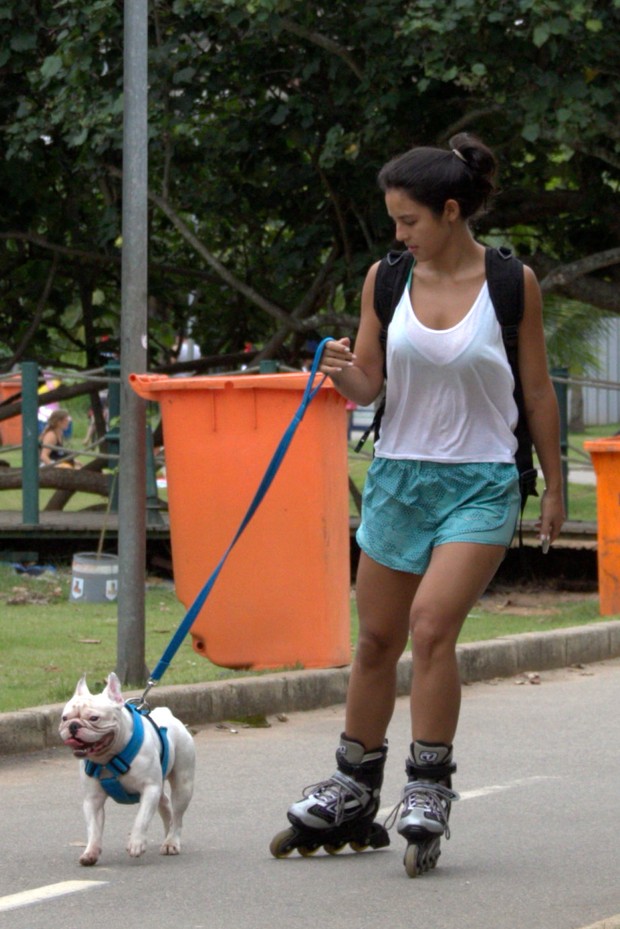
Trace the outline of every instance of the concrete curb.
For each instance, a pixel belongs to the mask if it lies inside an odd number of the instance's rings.
[[[165,705],[189,726],[200,726],[229,719],[240,719],[249,716],[296,712],[345,703],[350,667],[287,672],[203,684],[160,687],[148,696],[151,706]],[[462,682],[469,683],[601,661],[620,657],[620,619],[590,625],[539,633],[527,633],[458,646],[457,653]],[[0,714],[0,755],[37,751],[61,745],[57,730],[62,703]],[[412,664],[410,655],[398,662],[398,696],[408,695],[411,686]],[[141,696],[141,691],[132,691],[127,696]]]

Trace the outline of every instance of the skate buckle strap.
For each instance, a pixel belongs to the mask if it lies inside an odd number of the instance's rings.
[[[399,810],[403,807],[403,816],[408,811],[417,807],[424,807],[442,825],[446,839],[450,839],[450,831],[448,821],[448,804],[460,799],[460,795],[441,783],[429,781],[414,780],[409,782],[405,785],[401,799],[390,812],[383,825],[389,831],[396,821]]]
[[[329,779],[307,787],[303,791],[304,798],[315,794],[322,799],[321,795],[326,795],[328,800],[333,802],[334,825],[340,825],[344,818],[347,795],[351,798],[362,802],[366,797],[369,790],[341,771],[336,771]]]

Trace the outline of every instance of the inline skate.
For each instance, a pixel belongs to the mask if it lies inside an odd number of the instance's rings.
[[[408,841],[403,862],[408,876],[413,878],[435,867],[441,853],[440,848],[441,837],[450,838],[448,821],[452,802],[460,798],[452,789],[451,776],[456,770],[456,766],[452,761],[452,747],[441,744],[414,741],[411,746],[411,756],[407,759],[406,770],[409,780],[404,789],[401,804],[402,808],[397,830]]]
[[[336,854],[348,844],[353,851],[360,852],[369,847],[376,849],[388,846],[390,842],[386,828],[373,820],[377,813],[388,744],[379,749],[367,752],[361,743],[349,739],[343,734],[336,754],[337,770],[329,779],[306,788],[302,799],[291,806],[287,813],[291,826],[276,835],[270,843],[270,853],[277,858],[286,857],[295,849],[304,857],[314,854],[322,847],[329,854]]]

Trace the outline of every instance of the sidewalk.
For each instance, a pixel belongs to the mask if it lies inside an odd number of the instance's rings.
[[[187,726],[198,727],[217,722],[303,711],[345,703],[350,668],[341,668],[285,672],[195,685],[160,687],[150,693],[149,702],[152,706],[167,705]],[[483,642],[459,645],[457,651],[461,678],[464,684],[608,660],[620,656],[620,620],[610,620],[585,626],[504,637]],[[37,751],[61,745],[57,732],[62,704],[27,709],[0,715],[0,755]],[[400,660],[398,668],[398,696],[406,695],[410,689],[412,668],[410,655],[406,655]],[[130,691],[125,697],[141,697],[141,691]]]

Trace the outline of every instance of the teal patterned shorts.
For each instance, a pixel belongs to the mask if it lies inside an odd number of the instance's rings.
[[[486,463],[446,464],[428,461],[375,458],[369,469],[363,493],[362,520],[356,536],[360,548],[373,560],[392,569],[419,574],[427,569],[434,546],[450,542],[471,542],[509,547],[514,534],[520,510],[520,498],[517,469],[514,464]]]

